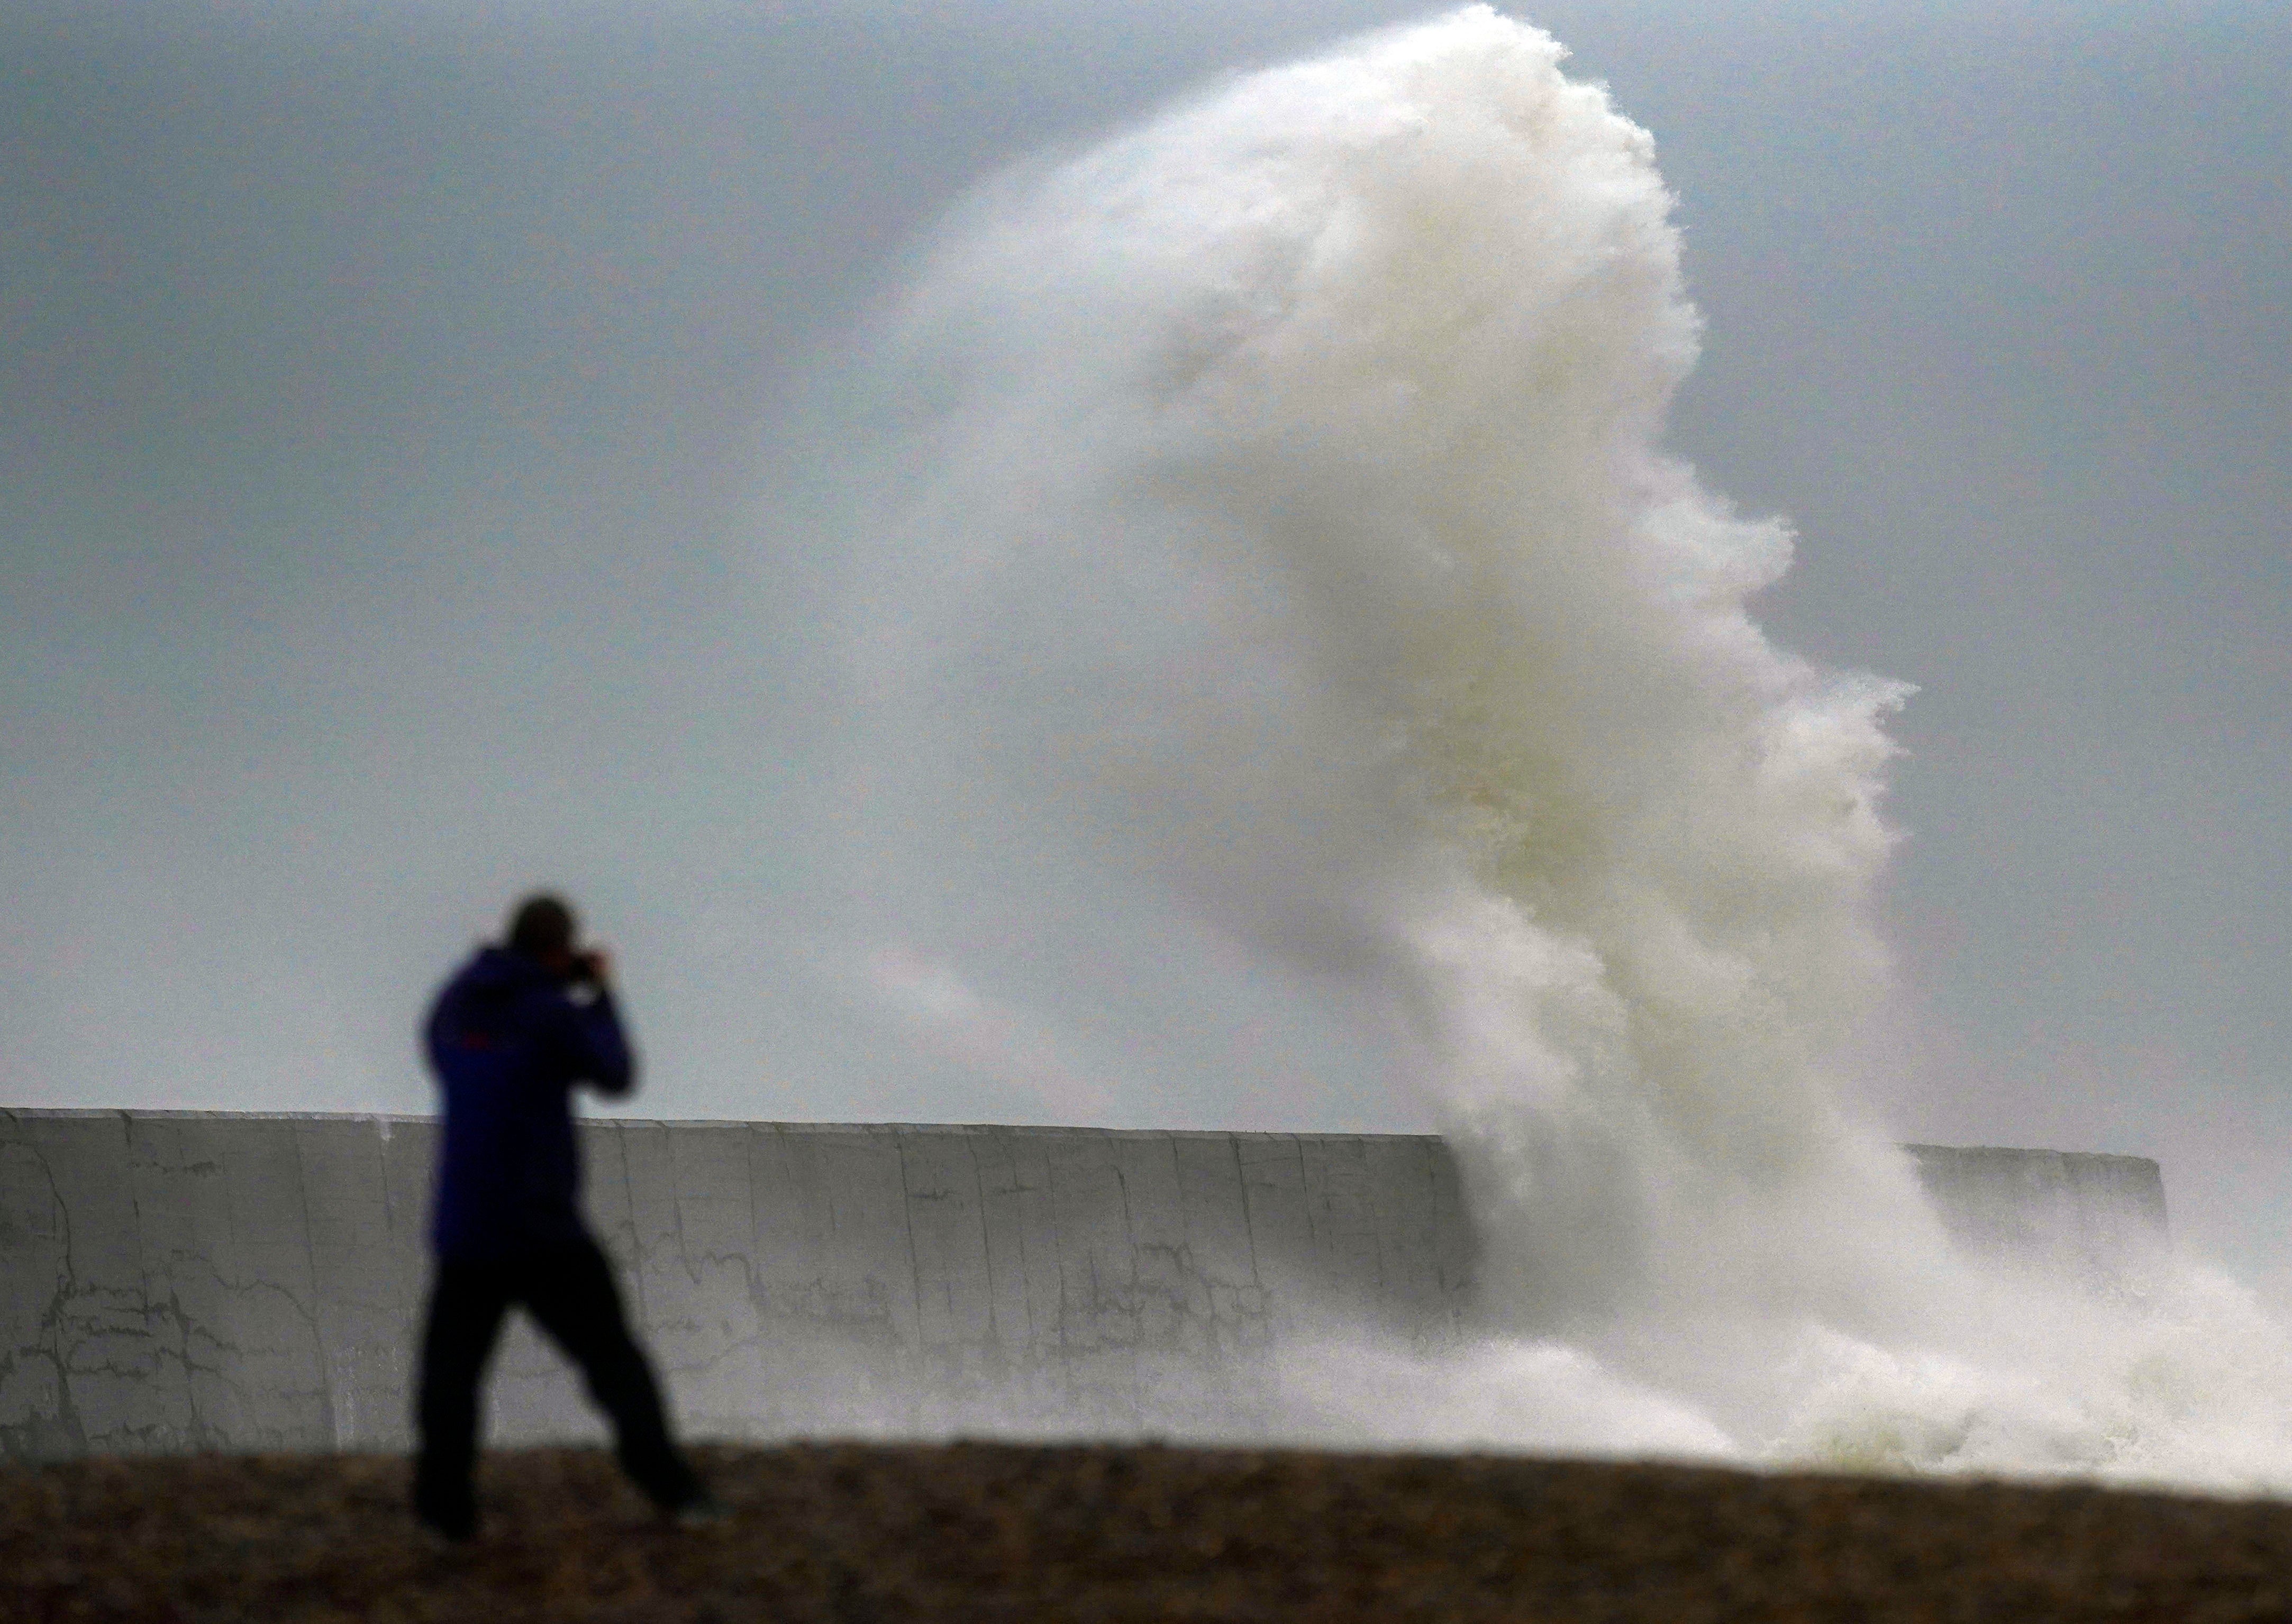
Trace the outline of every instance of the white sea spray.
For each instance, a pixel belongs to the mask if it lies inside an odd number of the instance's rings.
[[[1476,7],[1231,82],[1097,146],[1023,167],[981,189],[925,247],[852,364],[823,523],[868,561],[848,639],[858,734],[835,793],[865,807],[877,848],[993,848],[1003,885],[1151,887],[1211,940],[1258,962],[1344,983],[1390,1033],[1405,1081],[1431,1097],[1474,1202],[1494,1340],[1435,1358],[1340,1339],[1294,1363],[1292,1427],[1301,1435],[2292,1487],[2292,1344],[2234,1285],[2168,1260],[2114,1299],[1985,1271],[1953,1252],[1903,1156],[1844,1109],[1832,1057],[1885,985],[1869,896],[1893,840],[1879,810],[1901,684],[1815,667],[1774,647],[1747,607],[1790,563],[1788,529],[1736,513],[1661,444],[1667,405],[1694,364],[1699,332],[1652,142],[1538,30]],[[1030,1078],[1081,1077],[1049,1026],[979,993],[954,965],[893,944],[864,958],[867,977],[972,1056],[1002,1042]]]

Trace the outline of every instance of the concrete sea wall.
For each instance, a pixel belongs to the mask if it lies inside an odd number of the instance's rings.
[[[1271,1412],[1272,1352],[1323,1325],[1364,1328],[1421,1348],[1470,1331],[1473,1244],[1453,1161],[1432,1138],[595,1120],[583,1124],[590,1210],[687,1431],[720,1435],[931,1434],[959,1429],[1212,1433]],[[0,1110],[0,1454],[23,1459],[139,1450],[402,1447],[406,1440],[435,1122],[406,1117]],[[2155,1163],[2138,1159],[1913,1147],[1947,1219],[1969,1246],[2038,1248],[2098,1270],[2162,1238],[2162,1190]],[[597,1436],[572,1377],[518,1319],[492,1371],[490,1436],[502,1440]]]
[[[2160,1169],[2150,1158],[2041,1150],[1910,1145],[1903,1147],[1912,1157],[1926,1193],[1959,1249],[1984,1257],[2070,1274],[2093,1285],[2109,1285],[2134,1274],[2167,1239],[2167,1218]]]
[[[1471,1243],[1453,1166],[1433,1138],[600,1121],[583,1124],[590,1211],[689,1429],[731,1435],[929,1431],[1041,1415],[1066,1427],[1123,1431],[1251,1408],[1271,1347],[1322,1320],[1361,1321],[1416,1341],[1454,1334],[1467,1305]],[[19,1456],[136,1449],[398,1446],[404,1442],[436,1125],[421,1119],[0,1111],[0,1448]],[[519,1322],[492,1378],[492,1436],[593,1435],[572,1379]]]

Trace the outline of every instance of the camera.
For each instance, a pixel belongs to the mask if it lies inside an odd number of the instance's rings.
[[[598,953],[593,951],[580,951],[573,953],[561,977],[568,986],[601,986],[604,978]]]

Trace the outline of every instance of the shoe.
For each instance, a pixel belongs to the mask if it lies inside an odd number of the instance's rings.
[[[417,1525],[430,1542],[435,1545],[457,1547],[468,1545],[474,1538],[478,1529],[474,1504],[440,1505],[416,1495],[413,1507]]]
[[[729,1522],[731,1516],[730,1509],[705,1487],[666,1512],[667,1520],[675,1527],[682,1530],[693,1530],[722,1525]]]
[[[425,1543],[437,1549],[457,1549],[465,1548],[473,1542],[477,1531],[474,1516],[459,1521],[437,1518],[416,1512],[416,1525]]]

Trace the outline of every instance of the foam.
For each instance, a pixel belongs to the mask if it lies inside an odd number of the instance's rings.
[[[1603,1421],[1568,1431],[1571,1445],[1917,1468],[2094,1473],[2239,1486],[2292,1482],[2287,1339],[2232,1284],[2167,1261],[2116,1300],[1984,1272],[1953,1250],[1901,1153],[1847,1112],[1833,1057],[1885,985],[1869,896],[1895,840],[1880,810],[1901,683],[1817,668],[1771,644],[1747,607],[1790,563],[1788,527],[1736,513],[1660,444],[1667,404],[1695,361],[1699,331],[1652,142],[1540,32],[1479,6],[1230,83],[1098,145],[999,177],[951,217],[860,342],[837,427],[840,544],[855,559],[847,650],[862,723],[835,792],[911,909],[947,914],[972,892],[1152,900],[1174,952],[1232,953],[1247,973],[1338,984],[1456,1146],[1488,1246],[1487,1283],[1512,1340],[1415,1371],[1427,1438],[1521,1438],[1521,1392]],[[1085,1000],[1087,977],[948,929],[930,956],[935,996],[975,1037]],[[1321,1412],[1388,1435],[1392,1363],[1363,1355],[1316,1368]]]

